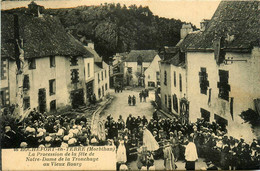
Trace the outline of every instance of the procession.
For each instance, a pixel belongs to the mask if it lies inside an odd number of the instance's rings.
[[[116,146],[117,170],[125,170],[130,162],[135,161],[139,170],[155,170],[154,160],[164,159],[165,170],[175,170],[179,168],[175,163],[178,161],[184,161],[186,170],[194,170],[196,162],[199,158],[204,158],[206,163],[208,164],[208,168],[201,168],[202,170],[211,168],[227,170],[240,169],[238,170],[249,169],[259,169],[260,158],[259,154],[260,150],[259,142],[255,138],[252,143],[248,144],[242,139],[237,139],[226,135],[226,129],[215,123],[210,123],[199,118],[196,123],[183,125],[179,119],[175,118],[174,119],[164,118],[159,115],[156,109],[151,120],[147,120],[145,115],[136,117],[129,114],[125,122],[120,115],[117,121],[109,114],[105,123],[105,141],[91,134],[90,127],[87,123],[86,118],[78,116],[74,119],[59,116],[57,117],[50,116],[46,117],[42,114],[36,111],[31,112],[29,116],[25,119],[24,123],[17,123],[18,127],[15,128],[10,125],[5,126],[5,130],[2,147],[7,148],[36,148],[59,147],[96,146],[108,145],[109,146]]]

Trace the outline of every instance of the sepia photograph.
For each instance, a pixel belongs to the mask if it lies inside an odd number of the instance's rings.
[[[0,108],[0,170],[128,170],[260,170],[260,1],[256,0],[241,1],[237,0],[119,0],[67,0],[7,1],[1,0],[1,33]]]

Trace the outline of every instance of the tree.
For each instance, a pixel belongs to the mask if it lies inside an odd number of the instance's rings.
[[[260,121],[260,117],[259,114],[258,114],[253,110],[249,108],[248,110],[241,112],[241,114],[239,116],[247,123],[251,124],[253,127],[259,125]]]

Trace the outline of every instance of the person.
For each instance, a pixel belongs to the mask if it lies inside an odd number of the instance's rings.
[[[133,94],[132,101],[134,107],[136,103],[136,99],[134,95]]]
[[[121,83],[120,86],[120,90],[122,94],[123,89],[123,85]]]
[[[149,97],[149,90],[147,89],[145,89],[146,97]]]
[[[119,170],[121,164],[122,164],[126,163],[127,159],[126,153],[126,149],[124,144],[124,140],[120,140],[119,143],[119,145],[116,153],[117,165],[117,170]]]
[[[174,170],[176,169],[174,159],[175,161],[174,155],[172,151],[171,144],[170,146],[169,141],[165,141],[165,146],[163,150],[164,156],[164,162],[165,170]]]
[[[96,102],[96,97],[95,92],[92,96],[92,102],[95,106]]]
[[[186,145],[185,154],[186,165],[185,166],[186,170],[195,170],[195,161],[199,159],[198,158],[196,146],[193,142],[193,139],[190,135],[188,139],[189,142],[187,146]]]
[[[128,98],[128,103],[130,107],[131,105],[132,97],[129,95]]]
[[[142,102],[142,98],[143,96],[141,91],[139,94],[140,102]]]
[[[158,121],[158,117],[157,110],[156,108],[155,111],[153,113],[153,119],[157,121]]]
[[[147,168],[149,171],[151,167],[154,166],[154,158],[152,152],[148,152],[147,155],[147,162],[146,166],[147,164]]]
[[[155,139],[151,132],[144,126],[143,131],[143,143],[147,148],[148,151],[155,151],[159,149],[159,145],[157,141]]]
[[[144,102],[146,102],[146,96],[147,98],[146,92],[142,90],[142,94],[144,99]]]
[[[180,152],[179,147],[179,141],[177,137],[177,130],[175,130],[175,133],[171,132],[170,133],[170,141],[172,148],[173,153],[175,158],[175,161],[178,161],[179,157],[179,150]]]

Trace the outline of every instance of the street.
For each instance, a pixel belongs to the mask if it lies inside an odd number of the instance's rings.
[[[141,90],[125,90],[121,93],[117,93],[111,92],[111,95],[114,96],[113,102],[100,114],[101,118],[99,119],[102,121],[106,119],[107,115],[111,114],[116,122],[119,117],[120,114],[125,122],[129,114],[131,114],[136,117],[145,115],[149,121],[152,117],[152,113],[154,112],[154,108],[151,103],[152,100],[154,100],[154,92],[153,90],[149,91],[149,96],[146,100],[146,102],[144,102],[140,103],[139,94]],[[133,96],[133,94],[136,98],[136,105],[134,106],[129,106],[128,103],[128,97],[129,95]]]
[[[116,120],[116,122],[119,117],[121,114],[123,119],[125,122],[129,114],[131,114],[136,117],[145,115],[148,120],[150,120],[154,111],[154,108],[151,103],[154,99],[154,92],[153,90],[149,91],[149,98],[147,98],[145,102],[140,103],[139,94],[140,90],[142,89],[135,89],[133,90],[125,90],[121,93],[115,93],[111,91],[110,94],[115,97],[114,98],[112,102],[107,108],[102,111],[100,115],[100,120],[105,122],[107,115],[111,114],[111,116]],[[161,158],[160,160],[155,160],[155,169],[158,170],[164,170],[164,162]],[[129,106],[127,101],[130,94],[131,96],[135,95],[136,99],[136,106]],[[202,167],[206,168],[206,165],[201,158],[196,163],[196,170],[200,170]],[[178,168],[176,169],[181,170],[185,170],[185,162],[183,161],[177,161],[176,164]],[[136,161],[134,161],[130,163],[129,162],[128,166],[130,170],[138,170]]]

